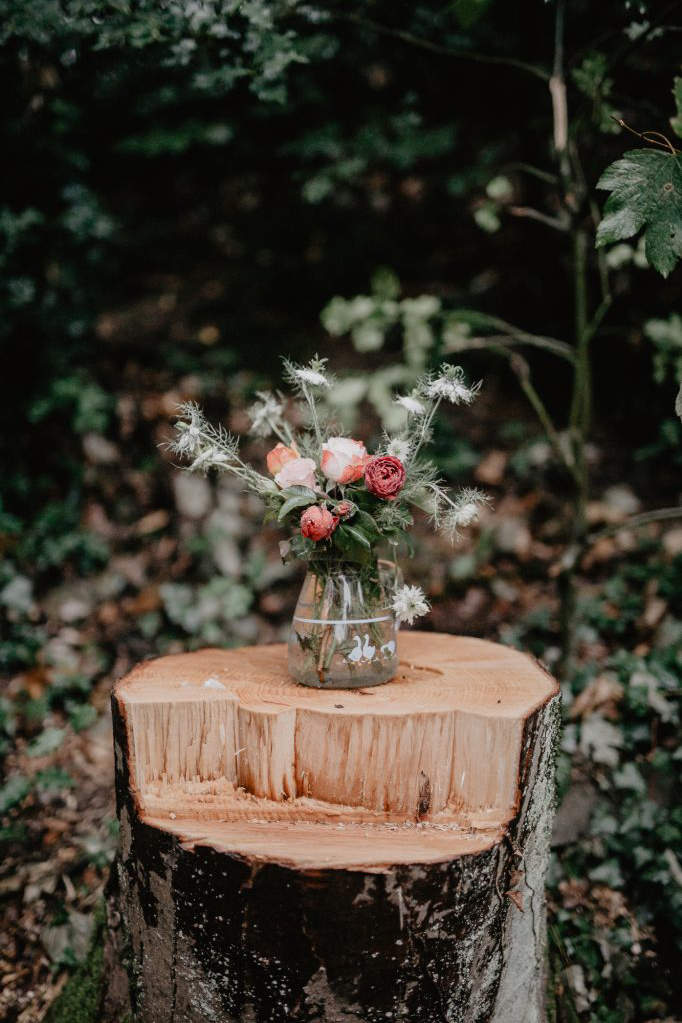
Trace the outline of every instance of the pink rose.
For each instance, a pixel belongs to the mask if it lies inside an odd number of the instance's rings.
[[[368,454],[363,443],[349,438],[337,437],[331,437],[322,447],[322,453],[321,467],[323,474],[329,479],[342,485],[356,481],[363,476],[365,465],[368,459]]]
[[[279,473],[285,464],[299,458],[298,453],[295,448],[286,446],[280,442],[272,449],[267,454],[266,459],[268,470],[273,476]]]
[[[325,507],[314,505],[304,510],[300,518],[301,532],[304,537],[317,541],[329,538],[336,528],[339,520]]]
[[[284,463],[275,477],[275,481],[280,488],[285,489],[295,485],[318,489],[315,474],[316,465],[312,459],[297,457]]]

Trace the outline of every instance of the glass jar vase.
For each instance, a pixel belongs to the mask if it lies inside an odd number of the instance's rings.
[[[397,640],[398,622],[391,608],[392,594],[398,581],[396,566],[388,562],[379,562],[367,567],[342,562],[310,563],[293,617],[288,647],[289,671],[297,682],[311,687],[334,689],[367,687],[387,682],[395,675],[398,665]]]

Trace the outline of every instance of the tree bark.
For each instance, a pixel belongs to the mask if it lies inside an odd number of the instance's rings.
[[[554,754],[558,730],[558,687],[537,664],[515,652],[473,640],[407,634],[400,645],[405,677],[377,690],[335,692],[328,712],[344,709],[336,728],[362,712],[365,734],[378,700],[396,699],[389,716],[404,727],[442,712],[429,696],[429,714],[418,705],[402,714],[398,706],[402,696],[379,692],[401,687],[413,701],[417,686],[413,673],[435,663],[452,694],[456,724],[453,731],[439,725],[438,733],[450,744],[463,728],[484,729],[468,753],[472,772],[495,772],[499,758],[486,763],[486,749],[494,750],[494,736],[505,735],[513,748],[515,799],[507,811],[504,806],[462,805],[462,789],[443,809],[433,808],[430,793],[440,784],[420,777],[421,803],[409,815],[397,794],[396,806],[368,806],[375,797],[365,791],[363,806],[345,806],[340,790],[335,801],[291,793],[272,811],[273,800],[248,795],[238,783],[229,798],[215,780],[207,796],[206,778],[165,781],[164,797],[183,807],[183,816],[161,809],[159,779],[142,778],[140,765],[151,738],[135,731],[159,721],[147,716],[163,700],[156,681],[170,673],[192,688],[188,658],[167,658],[149,663],[118,685],[113,698],[117,807],[122,830],[116,866],[119,894],[112,895],[110,912],[120,914],[132,1009],[138,1023],[284,1023],[284,1021],[412,1021],[412,1023],[541,1023],[544,1020],[545,878],[554,797]],[[254,650],[212,653],[211,690],[217,677],[232,697],[235,657],[252,667]],[[206,750],[213,747],[207,714],[224,715],[226,694],[191,691],[212,706],[204,709],[203,765],[211,776]],[[239,712],[248,712],[252,729],[255,706],[238,692]],[[173,724],[167,715],[165,735],[155,737],[161,747],[170,747]],[[278,746],[271,729],[259,747],[270,753]],[[491,663],[498,657],[505,684],[492,680]],[[490,691],[481,706],[475,680],[479,675]],[[190,817],[188,797],[203,783]],[[410,749],[395,754],[399,771]],[[215,664],[232,657],[222,677]],[[130,701],[145,700],[145,718]],[[462,659],[474,680],[463,683]],[[291,700],[313,699],[291,690]],[[518,745],[509,728],[518,722]],[[365,750],[359,758],[373,771]],[[435,639],[440,645],[438,657],[432,654]]]

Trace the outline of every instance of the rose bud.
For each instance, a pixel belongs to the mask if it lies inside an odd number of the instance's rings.
[[[346,519],[354,515],[357,510],[357,507],[354,503],[347,500],[342,500],[336,504],[333,510],[335,515],[342,519]]]
[[[275,481],[281,489],[285,489],[295,485],[307,487],[315,490],[319,489],[317,483],[315,473],[316,465],[312,459],[296,457],[294,459],[286,461],[275,477]]]
[[[344,485],[355,481],[361,478],[368,458],[367,452],[363,443],[349,438],[337,437],[331,437],[322,447],[321,469],[325,477],[339,484]]]
[[[304,537],[316,541],[320,541],[329,538],[334,531],[339,521],[327,508],[313,505],[303,511],[300,521],[301,532]]]
[[[388,455],[382,455],[370,459],[365,467],[365,483],[368,491],[380,498],[393,501],[404,486],[406,474],[403,464],[398,458]]]
[[[285,464],[300,457],[294,447],[288,447],[280,442],[272,449],[268,453],[266,457],[267,467],[271,475],[276,476],[282,469]]]

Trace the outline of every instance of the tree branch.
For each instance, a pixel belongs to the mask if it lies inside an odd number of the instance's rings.
[[[509,214],[516,217],[521,217],[535,220],[547,226],[564,233],[569,230],[569,225],[565,219],[555,218],[545,214],[531,207],[521,206],[508,207]]]
[[[509,325],[509,331],[498,335],[479,336],[468,338],[454,344],[444,346],[444,351],[449,352],[468,350],[493,350],[502,347],[509,348],[515,346],[526,345],[540,349],[565,359],[570,362],[574,362],[574,351],[570,345],[558,339],[526,333]]]
[[[535,65],[513,58],[481,53],[464,49],[447,46],[415,35],[405,30],[390,27],[359,15],[334,11],[333,16],[371,31],[398,39],[407,44],[421,48],[440,55],[491,65],[504,66],[525,72],[543,81],[549,81],[550,75],[543,69]]]
[[[546,432],[551,445],[560,462],[564,465],[571,475],[575,477],[575,466],[569,454],[561,443],[561,439],[548,411],[532,383],[529,366],[526,360],[516,352],[506,352],[512,369],[518,379],[523,392],[529,401]]]
[[[557,564],[550,569],[550,576],[555,577],[563,573],[571,573],[579,559],[592,547],[602,540],[608,538],[628,529],[637,529],[650,524],[682,520],[682,507],[670,507],[637,514],[622,521],[586,535],[580,543],[574,543],[568,547]]]
[[[682,507],[669,507],[641,513],[588,535],[585,541],[585,547],[591,547],[600,540],[616,534],[621,531],[629,529],[637,529],[652,523],[682,520]]]

